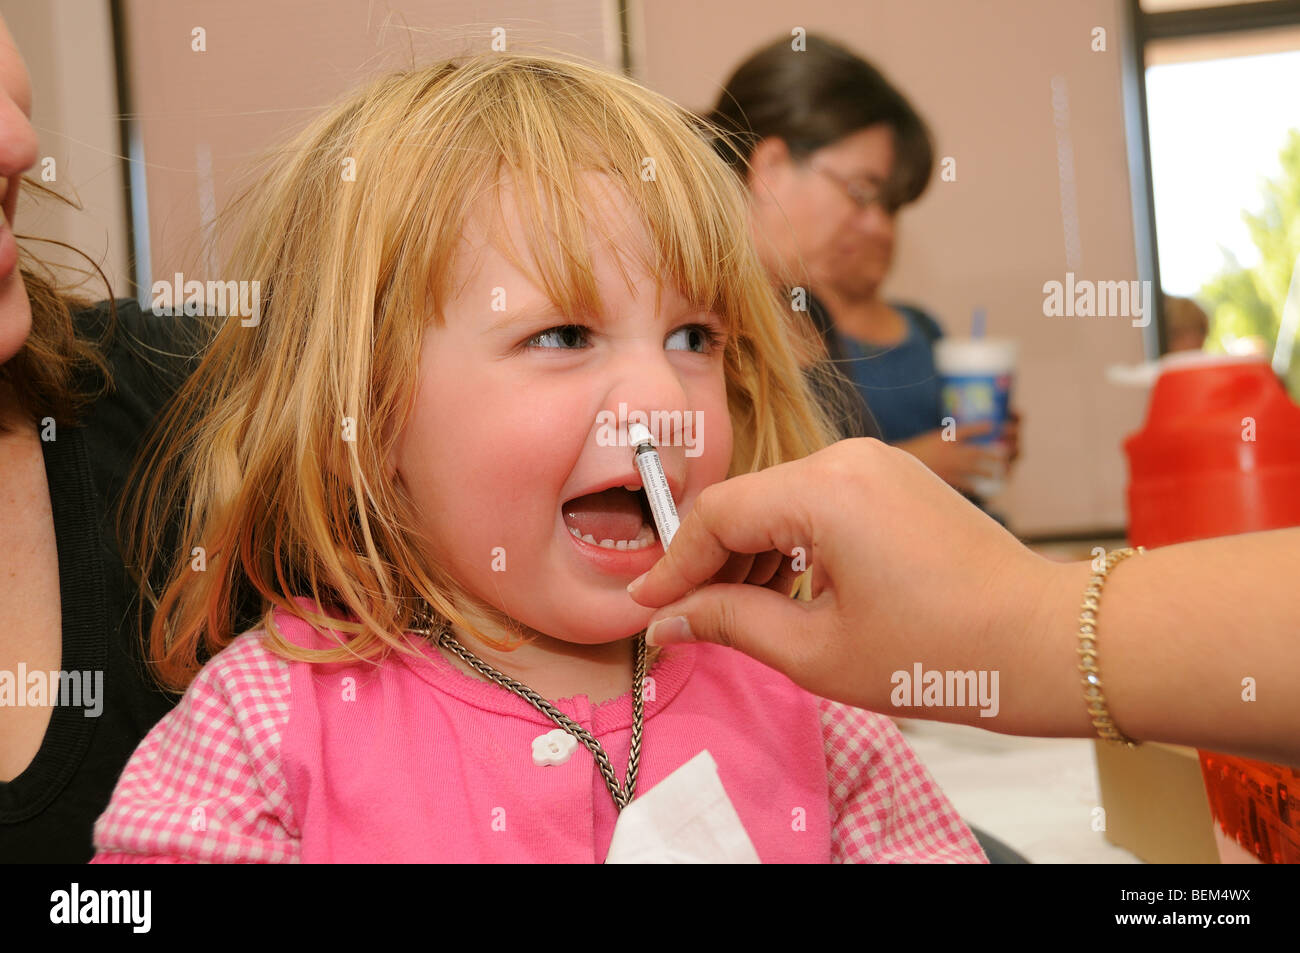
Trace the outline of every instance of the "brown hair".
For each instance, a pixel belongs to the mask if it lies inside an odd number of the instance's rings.
[[[714,110],[705,118],[723,133],[714,140],[718,153],[742,175],[757,144],[768,137],[782,138],[794,159],[800,159],[857,131],[883,123],[894,131],[896,157],[893,176],[886,189],[890,212],[914,201],[924,192],[933,169],[934,151],[931,134],[924,121],[903,95],[874,66],[846,48],[811,32],[803,49],[793,49],[790,37],[781,38],[748,57],[725,83]]]
[[[108,368],[101,351],[102,341],[89,340],[78,333],[72,313],[92,303],[65,286],[50,267],[20,247],[20,277],[31,306],[31,330],[21,349],[0,367],[0,379],[11,384],[22,411],[34,421],[50,416],[60,425],[73,425],[88,405],[112,386]],[[104,337],[111,333],[116,319],[109,282],[96,262],[72,246],[60,241],[23,235],[16,237],[21,241],[37,241],[65,248],[83,257],[108,291],[110,317]],[[37,194],[78,208],[75,202],[34,180],[24,176],[23,185]]]
[[[1193,299],[1165,294],[1163,298],[1163,307],[1166,335],[1170,338],[1182,334],[1199,334],[1203,336],[1208,334],[1210,322],[1206,312]]]

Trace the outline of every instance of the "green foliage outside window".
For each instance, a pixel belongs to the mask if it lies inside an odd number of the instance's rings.
[[[1261,186],[1263,205],[1258,212],[1243,212],[1243,219],[1260,254],[1260,262],[1250,269],[1242,268],[1235,256],[1224,249],[1226,260],[1224,270],[1201,288],[1197,297],[1211,317],[1211,326],[1205,350],[1223,353],[1239,349],[1241,338],[1261,338],[1271,356],[1274,349],[1287,297],[1300,254],[1300,129],[1291,129],[1280,155],[1282,171],[1279,177],[1265,180]],[[1293,352],[1287,383],[1291,396],[1300,402],[1300,357]]]

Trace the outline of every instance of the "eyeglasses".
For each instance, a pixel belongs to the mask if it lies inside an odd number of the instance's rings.
[[[861,185],[848,179],[813,160],[808,163],[812,169],[824,175],[839,186],[860,210],[864,211],[874,204],[879,203],[884,211],[891,216],[896,213],[901,204],[884,189]]]

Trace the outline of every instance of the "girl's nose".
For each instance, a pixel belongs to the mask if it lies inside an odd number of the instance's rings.
[[[681,432],[691,410],[686,393],[677,370],[672,363],[668,352],[661,350],[658,355],[638,354],[620,362],[618,375],[608,394],[609,409],[617,413],[621,405],[629,413],[635,411],[654,416],[659,423],[651,429],[657,445],[671,445],[681,438]]]

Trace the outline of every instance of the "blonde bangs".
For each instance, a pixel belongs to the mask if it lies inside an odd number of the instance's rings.
[[[598,207],[585,173],[599,173],[620,190],[648,232],[650,257],[637,263],[661,284],[675,288],[691,305],[722,315],[731,334],[738,330],[742,311],[737,261],[747,237],[746,208],[734,178],[714,161],[704,140],[686,134],[685,112],[618,77],[596,72],[575,90],[572,78],[548,73],[505,72],[500,78],[502,87],[483,112],[485,131],[491,130],[519,202],[539,285],[565,314],[599,314],[602,309],[588,251],[595,231],[598,244],[613,241],[611,230],[593,213]],[[511,259],[527,271],[519,256]]]

